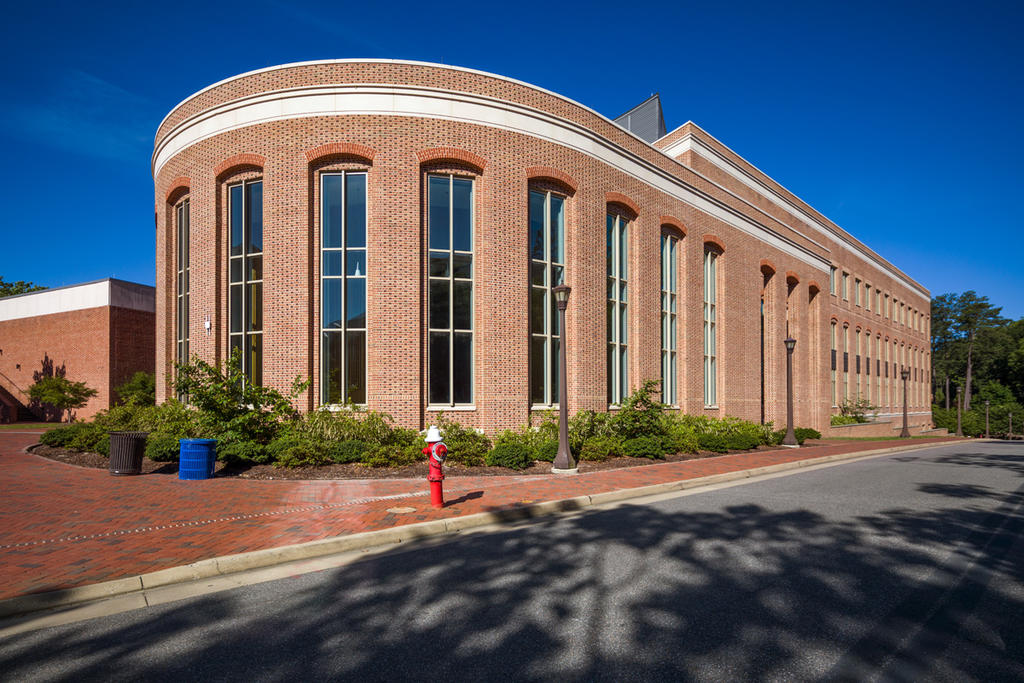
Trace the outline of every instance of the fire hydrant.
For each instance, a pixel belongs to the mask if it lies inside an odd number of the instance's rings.
[[[427,445],[423,450],[424,454],[428,456],[428,480],[430,484],[432,506],[436,508],[442,508],[444,504],[442,483],[444,478],[442,466],[447,456],[447,448],[443,441],[440,433],[436,426],[431,425],[425,438]]]

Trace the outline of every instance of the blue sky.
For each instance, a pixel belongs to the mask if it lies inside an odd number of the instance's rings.
[[[1024,3],[859,2],[719,3],[492,3],[298,3],[252,0],[214,3],[21,3],[7,7],[0,33],[0,77],[5,95],[0,112],[2,227],[0,277],[56,286],[112,276],[152,284],[154,276],[153,192],[149,166],[155,129],[167,111],[191,93],[227,76],[275,64],[322,58],[385,57],[441,62],[499,73],[554,90],[612,117],[660,91],[669,130],[691,119],[937,294],[974,288],[1014,318],[1024,316],[1024,246],[1021,215],[1024,100]]]

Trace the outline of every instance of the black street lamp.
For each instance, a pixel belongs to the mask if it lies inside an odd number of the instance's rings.
[[[793,392],[792,369],[792,356],[796,343],[795,339],[788,337],[783,341],[787,351],[787,429],[786,434],[782,442],[782,446],[793,447],[800,447],[795,435],[794,426]]]
[[[911,435],[908,426],[907,384],[910,374],[910,370],[904,367],[901,371],[901,377],[903,381],[903,425],[899,438],[910,438]]]
[[[990,438],[989,427],[989,413],[990,401],[986,399],[985,403],[986,411],[986,422],[985,439]]]
[[[559,447],[552,468],[552,473],[567,474],[575,474],[578,469],[570,451],[568,436],[567,380],[566,353],[567,337],[565,323],[565,313],[571,289],[568,285],[560,284],[552,289],[559,313],[559,329],[561,333],[560,354],[560,379],[559,390],[560,402],[559,431]]]

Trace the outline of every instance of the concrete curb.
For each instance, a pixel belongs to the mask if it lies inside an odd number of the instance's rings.
[[[501,510],[329,538],[303,543],[202,560],[190,564],[100,583],[43,593],[31,594],[0,600],[0,618],[19,616],[34,612],[85,603],[168,585],[184,583],[280,564],[447,534],[487,525],[522,521],[549,515],[577,511],[588,507],[702,487],[830,463],[873,457],[894,453],[960,444],[955,442],[900,446],[813,458],[683,480],[524,505]]]

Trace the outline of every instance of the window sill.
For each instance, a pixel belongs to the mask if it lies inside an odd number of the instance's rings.
[[[330,412],[339,412],[348,411],[352,412],[367,408],[367,404],[325,404],[320,406],[319,410],[322,410]]]
[[[428,405],[426,410],[431,412],[454,411],[460,411],[464,412],[473,411],[477,409],[475,405]]]
[[[705,405],[703,410],[719,410],[719,406],[717,405]]]

